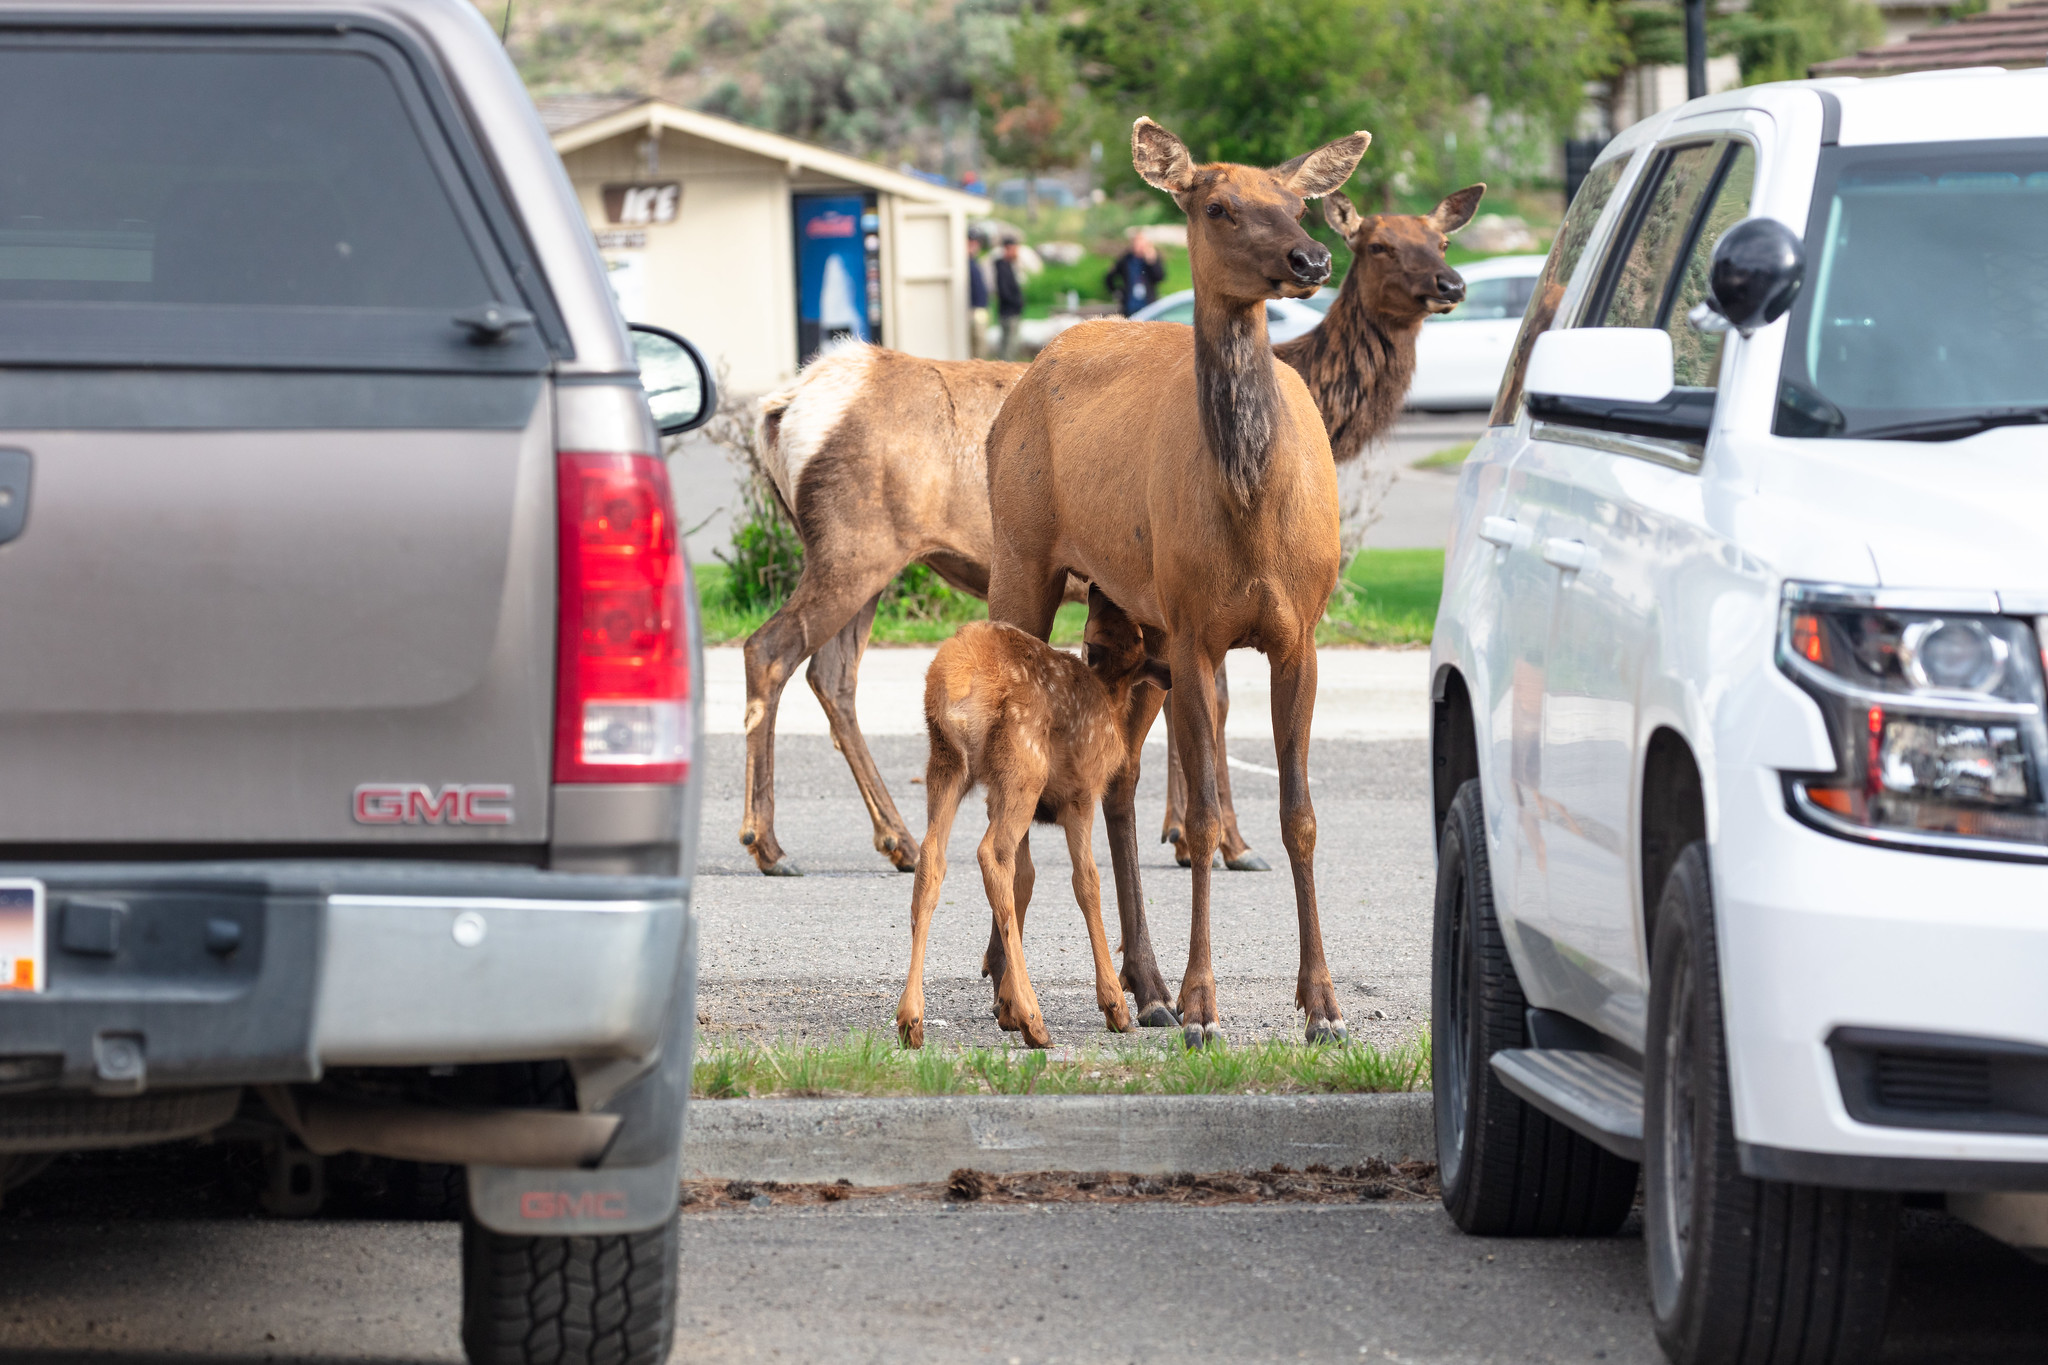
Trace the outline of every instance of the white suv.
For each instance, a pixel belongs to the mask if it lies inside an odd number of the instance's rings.
[[[2048,593],[2048,73],[1972,72],[1747,88],[1696,101],[1636,126],[1611,143],[1570,209],[1538,285],[1488,431],[1462,472],[1433,652],[1433,784],[1439,839],[1434,988],[1437,1119],[1445,1203],[1462,1229],[1499,1236],[1611,1232],[1629,1213],[1642,1165],[1653,1307],[1664,1348],[1678,1362],[1863,1360],[1881,1336],[1901,1193],[1945,1194],[1949,1209],[2022,1246],[2048,1244],[2048,1007],[2048,748],[2041,647]]]

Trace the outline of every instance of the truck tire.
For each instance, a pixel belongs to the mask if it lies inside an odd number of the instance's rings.
[[[463,1341],[471,1365],[662,1365],[670,1353],[676,1323],[679,1262],[678,1213],[672,1212],[660,1227],[637,1233],[597,1236],[516,1236],[496,1233],[465,1216],[463,1232]]]
[[[1680,853],[1661,896],[1653,938],[1645,1078],[1645,1235],[1655,1328],[1665,1351],[1677,1365],[1851,1365],[1876,1356],[1889,1298],[1899,1196],[1749,1179],[1740,1171],[1733,1129],[1711,884],[1704,843],[1695,841]]]
[[[1432,968],[1432,1030],[1435,1116],[1442,1201],[1453,1220],[1464,1232],[1493,1236],[1596,1236],[1614,1233],[1634,1205],[1638,1165],[1610,1153],[1523,1102],[1500,1083],[1489,1064],[1494,1052],[1526,1046],[1526,1004],[1494,910],[1480,783],[1475,779],[1462,784],[1450,806],[1440,838]]]

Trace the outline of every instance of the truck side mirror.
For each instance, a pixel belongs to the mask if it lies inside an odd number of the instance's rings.
[[[676,334],[652,325],[630,324],[640,376],[657,430],[663,436],[679,435],[704,425],[716,411],[715,385],[703,357],[690,342]]]
[[[1720,332],[1733,328],[1746,338],[1781,317],[1792,306],[1803,284],[1805,262],[1802,240],[1780,221],[1768,218],[1751,218],[1738,223],[1725,232],[1713,250],[1708,297],[1688,315],[1688,321],[1700,332]]]

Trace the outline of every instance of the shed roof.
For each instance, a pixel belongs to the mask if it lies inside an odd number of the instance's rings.
[[[892,170],[818,145],[650,97],[625,95],[569,95],[540,98],[535,102],[558,153],[564,154],[631,132],[663,128],[710,141],[785,165],[790,171],[807,170],[918,202],[948,205],[979,213],[988,210],[987,199]]]
[[[2001,10],[1968,15],[1955,22],[1917,32],[1900,41],[1815,65],[1811,73],[1817,76],[1862,76],[1982,66],[2022,68],[2048,66],[2048,0],[2032,0]]]

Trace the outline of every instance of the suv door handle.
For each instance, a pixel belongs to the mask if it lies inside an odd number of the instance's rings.
[[[1565,571],[1572,572],[1584,571],[1598,561],[1598,553],[1581,541],[1561,538],[1552,538],[1545,541],[1541,555],[1544,562]]]
[[[1502,549],[1529,545],[1532,533],[1513,519],[1499,516],[1487,516],[1482,520],[1477,534],[1479,538]]]

